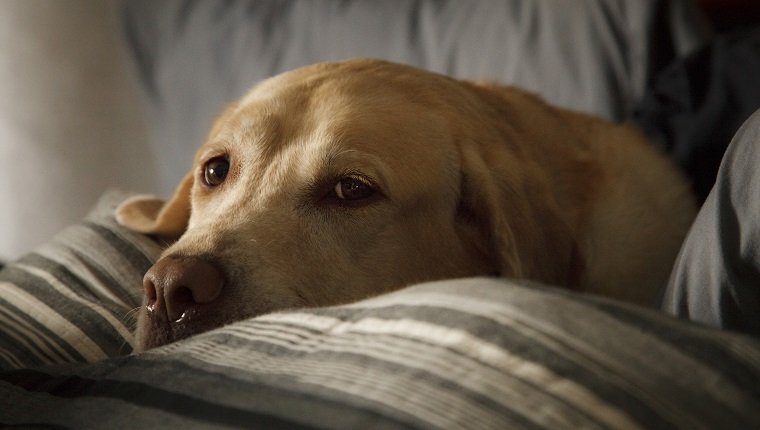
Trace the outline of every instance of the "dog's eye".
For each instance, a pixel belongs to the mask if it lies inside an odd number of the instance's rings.
[[[363,199],[370,197],[375,193],[375,190],[370,183],[366,180],[357,176],[346,176],[348,177],[341,178],[334,188],[335,195],[342,200],[351,201]]]
[[[204,181],[207,186],[217,186],[223,183],[229,171],[229,160],[224,157],[216,157],[209,160],[204,167]]]

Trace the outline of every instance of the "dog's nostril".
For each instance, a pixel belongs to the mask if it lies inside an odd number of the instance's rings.
[[[156,289],[154,283],[147,279],[143,283],[145,297],[146,301],[146,306],[149,311],[154,311],[156,307],[157,303],[157,294]]]
[[[193,296],[193,292],[189,287],[181,285],[175,286],[177,287],[167,289],[165,293],[165,301],[167,305],[167,313],[172,322],[180,322],[185,318],[185,314],[187,310],[197,303]]]
[[[195,303],[193,296],[192,290],[185,286],[180,286],[168,292],[172,296],[168,298],[167,297],[167,301],[176,305],[186,305],[190,304]]]

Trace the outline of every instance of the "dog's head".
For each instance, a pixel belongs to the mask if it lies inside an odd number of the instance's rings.
[[[345,62],[311,66],[265,80],[219,116],[196,156],[193,166],[168,202],[141,196],[126,201],[117,210],[118,221],[132,229],[176,240],[145,277],[145,302],[138,319],[137,350],[146,349],[240,319],[280,309],[330,305],[350,302],[421,281],[477,275],[497,275],[534,278],[566,284],[573,245],[571,231],[540,164],[521,140],[534,139],[521,123],[524,112],[504,95],[480,86],[395,64],[371,60],[350,60]],[[514,93],[516,98],[530,99],[529,95]]]

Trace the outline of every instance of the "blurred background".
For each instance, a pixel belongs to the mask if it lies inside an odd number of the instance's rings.
[[[0,208],[0,259],[9,259],[42,243],[63,227],[80,219],[108,187],[148,190],[154,182],[152,166],[139,167],[152,161],[145,157],[146,126],[136,83],[117,29],[117,2],[109,0],[0,0],[0,164]]]
[[[698,191],[705,194],[723,150],[738,124],[760,103],[760,85],[751,85],[760,74],[760,32],[751,30],[760,22],[760,2],[753,0],[392,0],[235,0],[223,1],[163,0],[0,0],[0,250],[0,260],[10,260],[38,246],[67,225],[78,222],[108,188],[167,196],[188,167],[212,119],[223,104],[238,97],[259,80],[302,65],[357,56],[385,58],[462,78],[496,80],[535,91],[552,103],[618,120],[636,119],[694,179],[705,178]]]

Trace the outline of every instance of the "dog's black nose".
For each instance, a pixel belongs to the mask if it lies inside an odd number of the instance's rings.
[[[188,310],[213,301],[220,295],[224,283],[221,272],[211,263],[199,257],[182,257],[168,256],[161,259],[152,266],[144,276],[143,283],[146,299],[146,305],[149,311],[159,318],[165,314],[170,322],[179,322]]]

